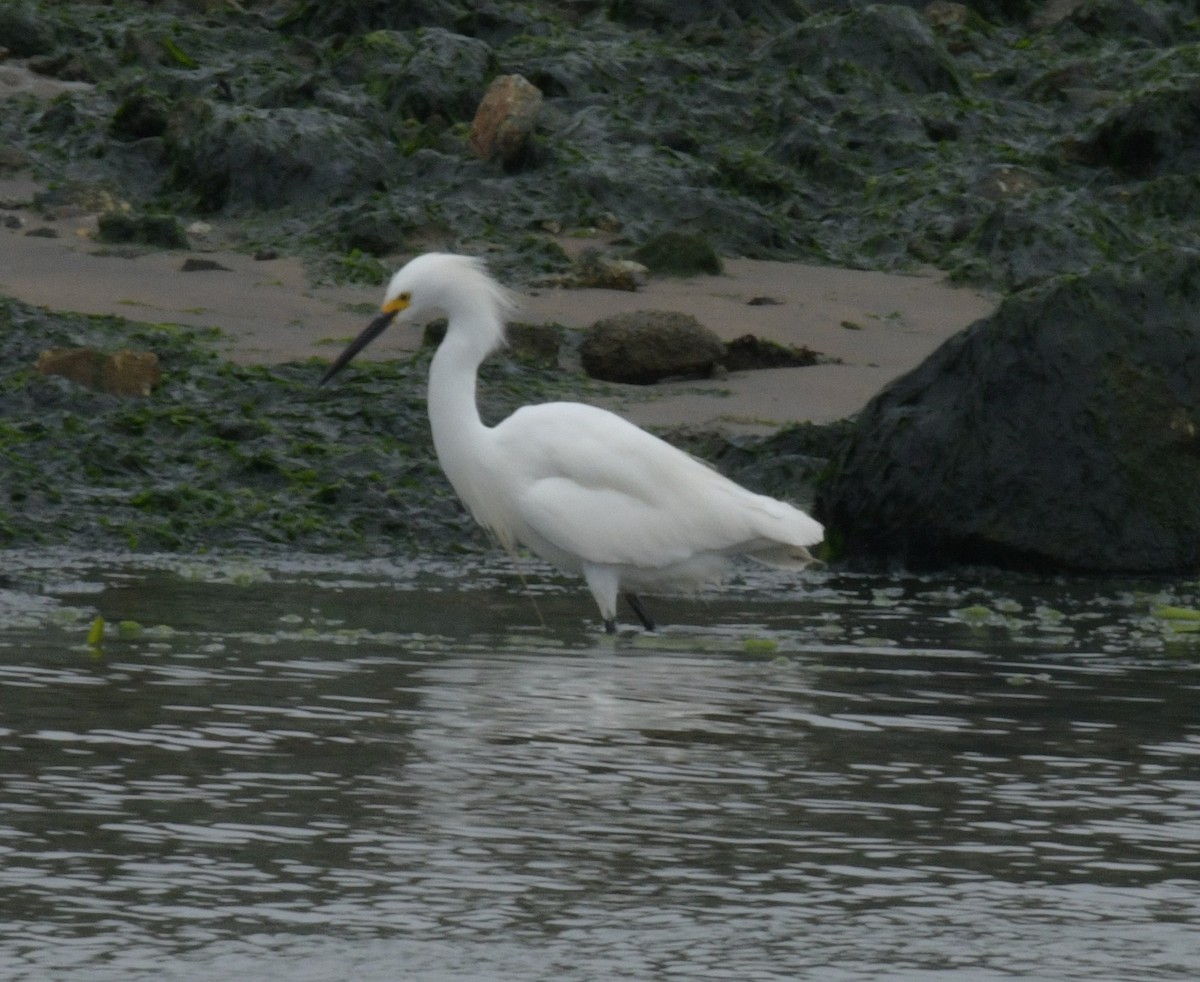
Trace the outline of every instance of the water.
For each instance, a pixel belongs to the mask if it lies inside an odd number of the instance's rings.
[[[7,555],[0,600],[0,979],[25,980],[623,979],[1192,979],[1200,974],[1200,585],[812,574],[801,585],[760,575],[704,601],[660,600],[652,608],[670,629],[609,639],[596,632],[590,598],[574,583],[534,576],[527,590],[503,567],[156,559],[125,567],[95,557]],[[85,642],[97,613],[108,621],[101,646]]]

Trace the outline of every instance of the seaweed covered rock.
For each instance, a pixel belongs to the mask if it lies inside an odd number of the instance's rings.
[[[197,99],[177,109],[165,135],[171,168],[169,186],[190,193],[201,211],[253,208],[273,209],[290,205],[328,205],[374,185],[384,172],[383,149],[373,144],[363,123],[320,108],[245,109]]]
[[[340,34],[354,35],[381,29],[402,30],[428,26],[449,27],[467,16],[470,8],[463,0],[421,0],[399,4],[389,0],[360,0],[354,3],[347,3],[343,0],[300,0],[282,20],[280,25],[283,29],[318,37]]]
[[[27,57],[47,54],[55,48],[56,32],[51,20],[32,2],[11,2],[0,5],[0,42],[10,55],[17,57]]]
[[[686,277],[696,275],[720,275],[723,271],[723,263],[710,241],[701,235],[675,231],[670,231],[654,236],[634,251],[633,258],[655,274]]]
[[[811,17],[775,41],[771,52],[774,57],[788,60],[808,72],[817,72],[835,79],[849,79],[866,72],[884,77],[897,88],[912,92],[958,92],[959,84],[953,60],[926,20],[910,8],[895,4],[872,4],[859,9],[841,10]]]
[[[1191,253],[1130,274],[1110,268],[1079,277],[1063,277],[1006,300],[995,313],[946,342],[921,365],[886,388],[863,410],[817,496],[816,512],[846,559],[870,558],[921,566],[979,562],[1024,568],[1105,572],[1200,570],[1200,323],[1200,255]]]
[[[1167,86],[1142,92],[1110,111],[1080,148],[1083,158],[1090,163],[1107,165],[1123,176],[1142,179],[1171,174],[1194,174],[1200,165],[1200,85],[1194,77]]]
[[[434,27],[408,31],[378,30],[356,39],[340,52],[334,74],[343,82],[362,85],[372,104],[383,107],[389,114],[425,121],[437,115],[448,121],[469,121],[488,80],[493,60],[491,48],[483,41]]]
[[[638,311],[619,314],[597,321],[585,334],[579,350],[584,370],[593,378],[635,384],[649,384],[671,377],[707,377],[724,356],[725,347],[718,336],[689,315],[673,311]]]
[[[170,215],[130,212],[117,209],[105,212],[98,216],[98,237],[101,241],[117,243],[134,243],[170,249],[187,249],[189,245],[186,233],[178,219]]]

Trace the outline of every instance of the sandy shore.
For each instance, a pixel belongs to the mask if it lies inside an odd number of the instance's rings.
[[[544,289],[524,292],[519,319],[582,327],[615,312],[642,309],[671,309],[691,313],[727,341],[747,333],[783,343],[804,345],[838,362],[803,368],[734,373],[722,380],[669,383],[650,388],[628,387],[629,397],[614,399],[616,407],[640,424],[764,432],[793,421],[829,422],[854,414],[887,382],[915,366],[945,339],[994,309],[995,298],[971,289],[949,286],[940,274],[896,275],[777,262],[729,259],[724,276],[653,280],[638,292]],[[360,329],[382,295],[379,287],[310,285],[302,261],[289,257],[260,261],[201,239],[195,252],[154,251],[141,254],[102,245],[94,240],[95,215],[64,215],[51,220],[22,205],[36,189],[31,181],[0,180],[0,198],[21,226],[0,228],[0,293],[51,309],[220,328],[224,354],[241,363],[271,363],[316,357],[328,359]],[[363,354],[376,358],[393,357],[416,346],[421,332],[403,326],[388,333]],[[214,260],[226,269],[183,273],[181,266],[188,257]],[[30,236],[29,230],[51,228],[57,237]],[[771,303],[749,304],[755,298],[770,298]]]

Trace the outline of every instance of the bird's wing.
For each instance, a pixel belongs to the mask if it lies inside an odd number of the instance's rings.
[[[792,506],[745,490],[696,459],[610,412],[581,404],[551,403],[520,409],[496,428],[498,443],[509,466],[517,511],[526,526],[557,548],[589,562],[654,568],[681,562],[697,554],[732,552],[780,544],[803,547],[821,540],[822,526]]]

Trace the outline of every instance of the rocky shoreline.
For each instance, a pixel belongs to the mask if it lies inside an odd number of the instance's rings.
[[[121,208],[206,221],[247,251],[274,249],[306,255],[318,275],[379,278],[391,255],[453,245],[489,250],[500,275],[523,282],[567,266],[554,234],[609,230],[629,252],[659,231],[701,233],[721,254],[880,269],[933,265],[961,278],[1009,290],[1190,238],[1175,217],[1195,202],[1196,5],[1128,0],[883,4],[751,0],[694,9],[679,4],[476,4],[446,0],[398,5],[320,0],[230,3],[183,1],[164,5],[12,2],[0,10],[0,46],[43,81],[7,93],[0,125],[5,170],[29,169],[44,182],[97,185]],[[471,122],[490,79],[519,74],[543,95],[525,150],[505,161],[480,159],[471,147]]]
[[[158,302],[147,275],[189,247],[226,272],[299,285],[305,305],[290,310],[282,289],[259,288],[248,321],[298,324],[319,308],[326,320],[290,358],[347,333],[347,313],[369,310],[381,278],[406,255],[434,247],[483,253],[500,277],[544,300],[560,296],[536,285],[572,274],[582,245],[619,264],[663,232],[696,235],[722,256],[916,273],[930,268],[998,294],[1047,295],[1076,278],[1114,276],[1169,307],[1190,311],[1173,257],[1189,253],[1198,198],[1195,98],[1200,82],[1197,5],[1126,0],[981,0],[975,3],[867,4],[750,0],[693,10],[685,4],[347,3],[337,1],[12,4],[0,10],[0,180],[33,189],[4,198],[7,248],[66,258],[79,243],[46,241],[84,214],[109,244],[114,277],[157,308],[136,320],[203,324],[202,302]],[[118,541],[182,546],[209,541],[283,542],[318,533],[321,500],[359,501],[349,519],[365,543],[395,491],[373,498],[328,479],[297,447],[347,473],[351,458],[333,461],[316,431],[356,444],[349,431],[291,416],[285,405],[312,409],[297,366],[260,369],[208,362],[221,339],[125,322],[61,318],[10,303],[5,318],[8,362],[0,381],[9,456],[26,468],[0,525],[0,542],[99,533]],[[191,387],[129,409],[33,375],[39,350],[60,336],[154,337]],[[766,468],[788,496],[806,498],[818,473],[829,489],[881,413],[868,405],[855,422],[820,434],[805,426],[762,443],[698,441],[729,467],[751,467],[774,454],[795,469]],[[870,345],[863,344],[853,398],[839,393],[851,376],[824,365],[799,370],[817,396],[793,405],[791,420],[841,420],[933,348],[871,375]],[[541,97],[503,154],[483,150],[472,122],[490,81],[519,76]],[[379,427],[362,484],[384,479],[415,493],[425,479],[378,464],[420,438],[419,386],[404,365],[381,368],[398,394],[371,393],[412,408],[414,428],[398,437]],[[463,534],[451,504],[407,499],[390,535]],[[862,516],[824,494],[834,547],[890,553]],[[70,433],[84,421],[114,427],[108,455],[129,468],[84,467],[73,491],[67,453],[89,453]],[[525,401],[547,390],[578,393],[578,380],[513,365],[499,370],[504,400]],[[245,407],[269,405],[299,429],[284,431],[224,417],[240,386]],[[238,480],[250,445],[279,496],[270,507],[251,508],[256,480]],[[824,346],[790,334],[769,339],[826,353],[863,325],[843,316]],[[1186,436],[1194,411],[1187,401],[1154,409]],[[93,310],[36,296],[36,276],[4,291],[61,309]],[[964,534],[988,562],[1007,560],[977,529]],[[664,425],[653,400],[626,405],[639,422]],[[647,291],[695,291],[696,281],[653,277]],[[158,415],[192,418],[195,429],[182,443]],[[158,442],[122,452],[118,435],[154,431]],[[276,361],[280,333],[257,335],[261,362]],[[104,511],[133,495],[142,505],[119,521]],[[56,431],[65,455],[40,475],[46,454]],[[203,481],[184,462],[196,452],[209,463]],[[981,380],[1004,369],[975,356]],[[1170,453],[1150,464],[1179,472]],[[1190,454],[1188,439],[1163,445]]]

